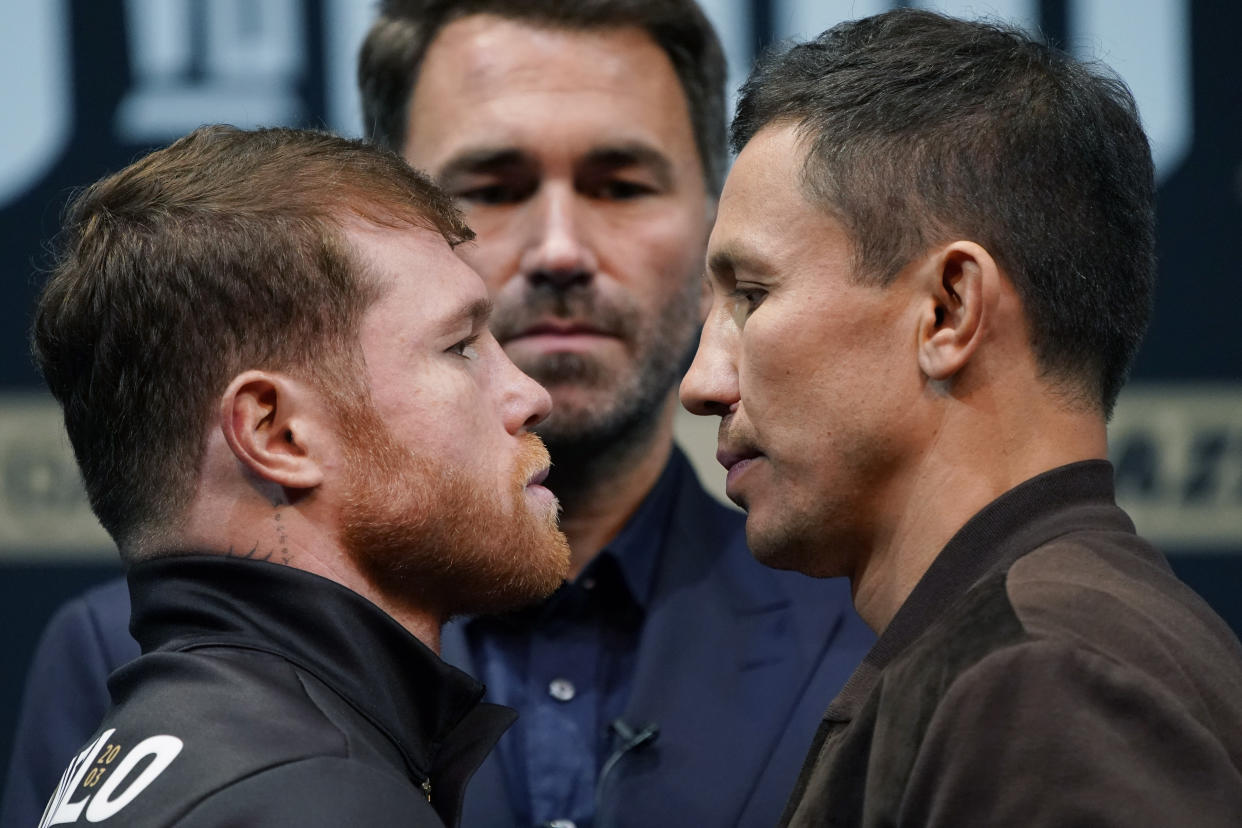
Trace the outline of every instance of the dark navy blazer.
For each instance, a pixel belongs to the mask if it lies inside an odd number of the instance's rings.
[[[647,611],[631,693],[623,720],[636,728],[653,723],[660,728],[656,739],[623,755],[603,777],[597,795],[596,828],[652,826],[769,826],[776,825],[825,708],[872,645],[874,636],[853,611],[846,579],[819,580],[766,568],[756,562],[745,544],[743,515],[718,503],[690,473],[684,474]],[[527,828],[514,822],[500,764],[494,752],[471,780],[462,823],[468,828]],[[443,630],[442,656],[475,676],[462,624],[452,622]],[[686,462],[676,453],[672,462]]]
[[[645,623],[625,722],[659,726],[657,738],[623,755],[605,777],[598,798],[596,826],[771,826],[777,822],[823,711],[868,650],[874,637],[852,610],[845,579],[822,581],[768,569],[755,562],[744,542],[744,516],[716,502],[689,473],[683,480]],[[0,821],[1,828],[34,825],[69,759],[96,727],[109,705],[105,676],[139,653],[128,633],[129,595],[122,579],[92,589],[60,610],[45,632],[30,670]],[[469,784],[464,827],[515,826],[500,768],[493,753]],[[450,623],[443,633],[443,658],[475,675],[461,626]]]
[[[107,675],[140,655],[138,643],[129,635],[130,600],[126,580],[118,578],[91,589],[62,606],[53,617],[40,640],[28,672],[23,705],[19,715],[0,817],[0,828],[27,828],[37,825],[65,767],[98,726],[112,703],[106,688]]]

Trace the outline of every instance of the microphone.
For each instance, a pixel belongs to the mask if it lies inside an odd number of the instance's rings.
[[[610,725],[610,729],[624,741],[618,749],[619,752],[626,752],[653,742],[659,736],[660,728],[656,723],[648,723],[637,728],[631,725],[621,718],[617,718]]]
[[[643,748],[653,743],[659,735],[660,729],[657,724],[651,723],[635,726],[627,722],[622,718],[618,718],[609,724],[609,729],[620,738],[621,742],[614,750],[601,769],[596,788],[598,802],[602,794],[607,779],[618,762],[629,752]]]

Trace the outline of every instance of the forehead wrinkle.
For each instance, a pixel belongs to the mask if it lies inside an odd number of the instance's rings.
[[[442,51],[452,56],[453,71],[446,76],[453,82],[454,94],[473,105],[530,94],[576,95],[586,92],[610,92],[629,79],[633,68],[628,65],[628,55],[618,53],[618,46],[638,38],[659,49],[642,28],[626,26],[601,32],[541,25],[490,14],[475,14],[453,21],[434,38],[428,50],[428,59]],[[549,64],[575,60],[588,70],[573,73],[549,72]]]
[[[474,144],[516,147],[547,166],[555,164],[562,174],[570,174],[593,147],[608,147],[636,141],[661,148],[672,163],[675,180],[681,180],[692,167],[696,175],[701,167],[684,92],[667,54],[642,28],[628,26],[597,31],[551,28],[480,13],[452,21],[433,39],[412,92],[405,149],[416,164],[440,171],[464,147]],[[550,171],[542,167],[533,172],[543,176]]]

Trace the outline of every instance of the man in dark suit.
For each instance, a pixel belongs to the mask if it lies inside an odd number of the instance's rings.
[[[500,0],[464,2],[388,2],[364,46],[359,75],[371,137],[427,170],[458,200],[478,239],[458,252],[482,275],[497,305],[493,329],[512,360],[549,388],[555,413],[538,428],[555,460],[548,485],[560,498],[573,559],[570,583],[541,608],[513,616],[466,619],[445,629],[444,655],[485,682],[491,699],[517,707],[521,716],[469,788],[466,825],[769,825],[777,819],[822,706],[863,656],[873,637],[850,608],[847,584],[770,571],[756,564],[744,544],[741,515],[716,503],[702,488],[672,436],[676,381],[695,340],[699,322],[702,258],[724,169],[724,62],[715,33],[693,1],[615,0],[513,4]],[[78,606],[77,638],[99,618],[114,632],[125,609]],[[27,697],[44,701],[47,683],[37,682]]]

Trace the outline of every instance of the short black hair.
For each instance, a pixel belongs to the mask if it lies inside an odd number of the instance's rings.
[[[1150,148],[1131,93],[1107,67],[1080,62],[1015,28],[998,23],[967,21],[919,10],[901,9],[834,27],[813,40],[772,53],[761,60],[742,89],[731,137],[736,152],[767,124],[795,126],[808,145],[802,185],[809,198],[841,220],[854,237],[861,277],[886,285],[904,265],[932,244],[965,235],[985,246],[1007,272],[1023,303],[1034,353],[1043,373],[1073,396],[1110,415],[1148,324],[1155,278],[1155,184]]]
[[[487,14],[540,26],[573,30],[597,30],[633,26],[643,29],[669,57],[687,101],[690,119],[708,190],[718,193],[727,164],[725,97],[726,60],[714,28],[694,0],[382,0],[379,16],[365,39],[359,56],[358,79],[362,101],[364,131],[370,140],[397,153],[403,152],[408,120],[408,107],[420,67],[431,42],[447,24],[470,15]]]

